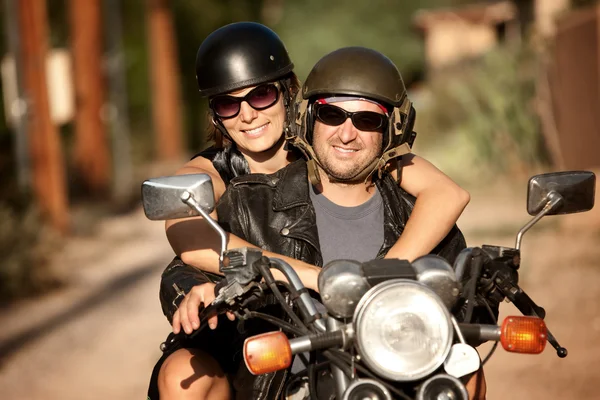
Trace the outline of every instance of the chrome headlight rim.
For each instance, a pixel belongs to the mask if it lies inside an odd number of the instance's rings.
[[[356,307],[353,319],[353,326],[355,334],[355,345],[364,363],[380,376],[387,379],[399,382],[408,382],[421,379],[431,374],[439,368],[447,357],[451,349],[454,333],[452,322],[452,318],[449,311],[443,302],[435,292],[426,285],[414,280],[406,279],[392,279],[380,283],[369,290],[362,298]],[[380,294],[399,284],[412,286],[427,293],[431,299],[435,302],[441,312],[440,314],[444,319],[446,329],[448,333],[443,350],[439,355],[431,367],[420,372],[408,374],[404,373],[400,374],[384,368],[370,356],[366,350],[361,334],[361,323],[364,318],[365,313],[371,303],[377,299]]]

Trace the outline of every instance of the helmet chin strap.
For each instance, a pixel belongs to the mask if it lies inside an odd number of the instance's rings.
[[[222,122],[219,118],[215,117],[211,109],[210,111],[211,119],[213,124],[223,136],[232,142],[234,142],[233,141],[229,134],[227,130],[224,126]]]

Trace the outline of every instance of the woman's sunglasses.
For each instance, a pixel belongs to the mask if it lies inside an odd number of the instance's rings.
[[[280,91],[278,85],[274,83],[259,85],[242,97],[238,97],[227,95],[216,96],[210,100],[210,106],[217,117],[224,118],[232,118],[238,115],[240,111],[242,102],[245,101],[255,110],[263,110],[272,106],[278,101]]]
[[[388,120],[386,115],[370,111],[349,112],[339,107],[329,104],[315,104],[315,113],[318,120],[327,125],[334,126],[338,126],[344,123],[349,118],[350,118],[354,126],[361,131],[371,131],[384,132]]]

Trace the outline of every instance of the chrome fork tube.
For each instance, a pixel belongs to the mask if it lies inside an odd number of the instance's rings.
[[[338,399],[342,399],[344,393],[349,385],[349,378],[345,375],[343,371],[337,367],[335,365],[331,364],[332,373],[336,387],[336,394]],[[330,316],[326,320],[327,331],[335,331],[340,329],[344,326],[341,322]]]

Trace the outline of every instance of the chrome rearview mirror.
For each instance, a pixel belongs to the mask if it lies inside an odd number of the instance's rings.
[[[594,173],[586,171],[570,171],[566,172],[560,172],[538,175],[530,178],[528,186],[527,211],[530,215],[534,216],[541,212],[554,194],[558,194],[563,199],[553,209],[548,211],[545,215],[554,215],[575,213],[588,211],[592,209],[594,205],[595,189],[595,177]]]
[[[588,171],[568,171],[564,172],[549,173],[533,176],[529,181],[527,199],[527,212],[535,217],[521,229],[517,236],[515,248],[519,251],[523,234],[543,217],[547,215],[555,215],[575,213],[588,211],[592,209],[594,205],[595,191],[595,174]]]
[[[212,181],[209,175],[205,174],[193,174],[191,175],[182,175],[153,178],[144,181],[142,185],[142,201],[145,214],[148,219],[153,220],[163,220],[183,218],[202,215],[198,211],[192,208],[182,201],[182,197],[186,192],[189,193],[206,213],[211,213],[214,208],[214,194]]]
[[[142,202],[146,217],[151,220],[164,220],[200,216],[204,217],[220,236],[221,240],[221,249],[220,260],[222,264],[227,242],[226,232],[209,216],[215,206],[213,185],[210,176],[206,174],[191,174],[153,178],[144,181],[142,185]]]

